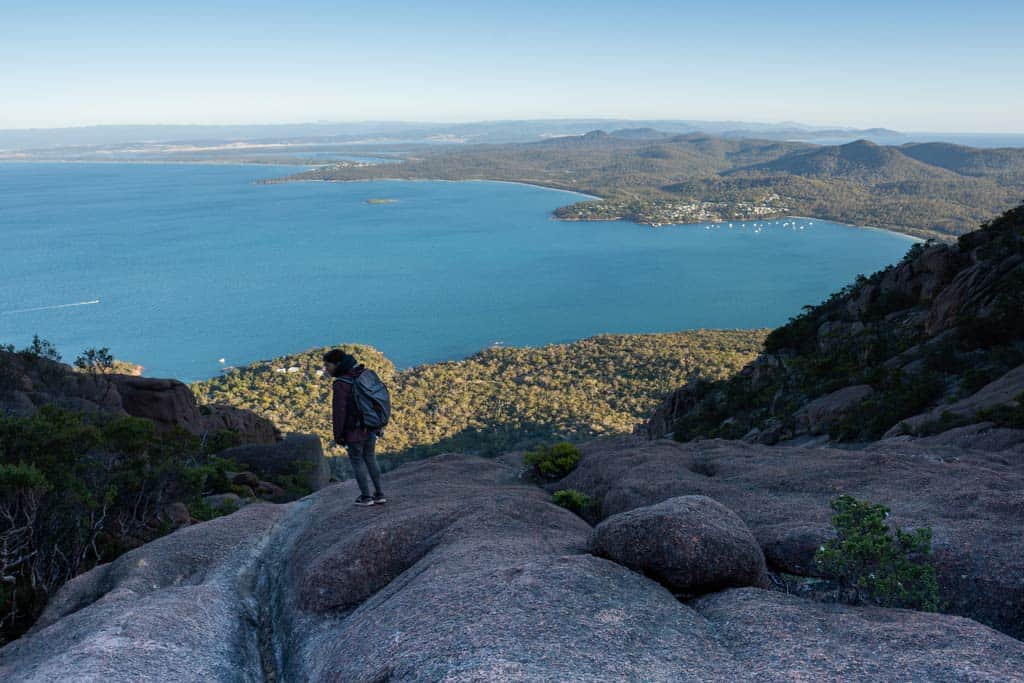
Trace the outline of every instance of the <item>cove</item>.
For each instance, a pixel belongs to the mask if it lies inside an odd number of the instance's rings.
[[[341,341],[374,344],[401,367],[463,357],[494,343],[533,345],[569,341],[600,333],[660,332],[697,328],[774,327],[854,279],[899,260],[914,240],[894,233],[807,219],[651,228],[624,222],[575,223],[552,220],[552,209],[580,199],[573,193],[511,183],[404,181],[260,184],[255,181],[290,174],[295,168],[251,165],[70,164],[0,163],[0,342],[23,346],[35,333],[53,342],[69,362],[86,347],[109,347],[114,356],[144,365],[147,375],[193,380],[213,376],[224,364],[232,366]]]

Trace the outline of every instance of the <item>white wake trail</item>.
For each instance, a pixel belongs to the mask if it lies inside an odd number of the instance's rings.
[[[100,299],[64,304],[22,309],[6,311],[0,311],[0,315],[16,314],[43,311],[98,304],[100,304]]]

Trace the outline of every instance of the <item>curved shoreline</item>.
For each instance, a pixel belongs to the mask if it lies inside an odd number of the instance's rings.
[[[258,184],[282,184],[292,182],[314,182],[359,183],[384,181],[391,182],[441,182],[452,183],[475,182],[513,184],[574,194],[595,201],[604,201],[604,197],[555,186],[529,182],[480,178],[457,180],[434,178],[399,178],[395,177],[328,180],[322,179],[302,179],[290,177],[264,180]],[[882,231],[903,237],[915,242],[924,242],[928,239],[894,229],[875,226],[851,224],[829,218],[788,215],[763,219],[769,221],[788,219],[821,220],[852,228]],[[588,219],[569,219],[556,217],[553,212],[562,207],[556,207],[552,212],[552,220],[571,222],[607,222],[622,221],[653,228],[710,225],[729,221],[724,220],[687,223],[667,223],[656,226],[626,218]],[[742,219],[734,222],[753,222],[760,219]]]
[[[592,195],[579,191],[554,186],[528,182],[479,178],[473,178],[457,180],[438,178],[403,178],[397,177],[375,178],[340,179],[334,180],[314,178],[297,178],[293,176],[288,177],[267,179],[259,182],[259,184],[282,184],[304,182],[337,183],[405,182],[416,183],[426,182],[465,183],[473,182],[480,183],[498,183],[518,185],[562,192],[577,195],[592,200],[603,200],[603,197]]]

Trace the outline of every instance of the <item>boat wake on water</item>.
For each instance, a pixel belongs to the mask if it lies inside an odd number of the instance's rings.
[[[98,304],[100,304],[100,299],[86,301],[38,307],[5,311],[0,311],[0,315],[7,315],[43,311]]]

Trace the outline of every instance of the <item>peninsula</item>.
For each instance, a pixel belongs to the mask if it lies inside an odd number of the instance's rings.
[[[981,149],[945,143],[913,143],[887,147],[864,140],[833,146],[788,141],[719,137],[699,133],[674,135],[648,129],[627,129],[610,132],[600,131],[527,143],[460,145],[412,145],[401,148],[398,163],[365,165],[330,164],[268,182],[311,180],[340,181],[392,179],[491,180],[520,182],[583,193],[600,198],[557,208],[554,217],[566,220],[628,220],[651,225],[771,218],[787,215],[811,216],[857,225],[872,225],[919,237],[949,241],[970,226],[1015,204],[1024,189],[1024,148]]]

